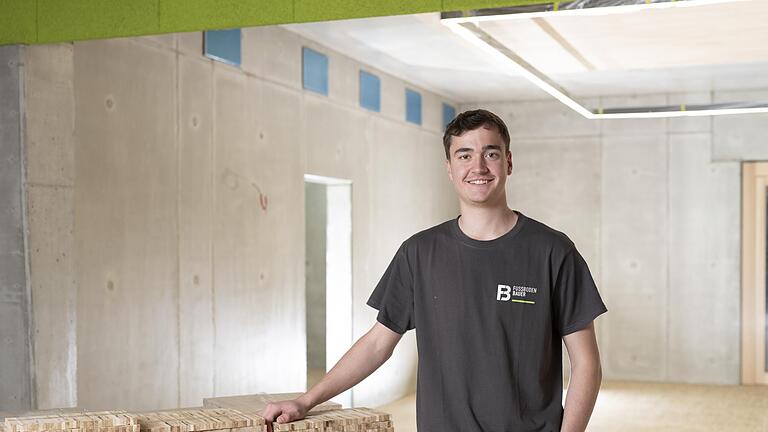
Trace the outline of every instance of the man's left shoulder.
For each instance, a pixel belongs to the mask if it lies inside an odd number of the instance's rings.
[[[540,246],[561,254],[565,254],[575,248],[573,241],[564,233],[544,223],[529,217],[525,217],[526,230],[525,230],[528,240],[534,242]]]

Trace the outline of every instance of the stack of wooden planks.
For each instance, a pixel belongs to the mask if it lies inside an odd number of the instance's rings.
[[[58,413],[49,413],[20,417],[10,417],[0,424],[0,432],[207,432],[267,432],[266,420],[255,412],[245,412],[230,408],[189,408],[160,411],[136,413],[117,411]],[[285,424],[272,423],[273,431],[340,432],[394,432],[393,423],[389,414],[367,408],[341,409],[332,403],[317,410],[310,411],[305,419]],[[260,400],[256,401],[253,397],[239,400],[247,410],[260,410],[269,402],[276,400],[292,399],[283,395],[259,395]]]
[[[194,432],[205,431],[228,432],[266,432],[266,424],[263,418],[254,414],[243,413],[234,409],[218,408],[211,409],[199,408],[184,409],[150,412],[136,414],[142,432]]]
[[[3,432],[140,432],[140,427],[136,417],[124,411],[103,411],[101,412],[88,412],[43,414],[21,417],[9,417],[5,419]]]
[[[293,422],[281,424],[275,423],[272,424],[274,431],[295,431],[318,432],[394,432],[394,427],[390,415],[382,412],[367,408],[354,408],[326,411],[315,413],[309,413],[305,419]]]

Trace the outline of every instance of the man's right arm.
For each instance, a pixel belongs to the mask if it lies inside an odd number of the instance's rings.
[[[311,408],[349,389],[367,377],[382,365],[391,355],[402,335],[391,330],[377,321],[373,327],[352,346],[330,371],[325,375],[321,381],[295,400],[271,403],[262,411],[262,416],[269,422],[285,423],[302,419]]]

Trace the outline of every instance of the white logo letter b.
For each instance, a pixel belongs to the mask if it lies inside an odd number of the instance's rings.
[[[506,301],[510,300],[511,296],[510,293],[511,289],[510,286],[504,285],[498,285],[497,297],[497,301]]]

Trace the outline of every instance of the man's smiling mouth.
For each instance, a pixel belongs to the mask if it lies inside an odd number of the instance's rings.
[[[492,181],[492,179],[476,179],[474,180],[469,180],[466,182],[472,184],[477,185],[481,185],[486,184]]]

